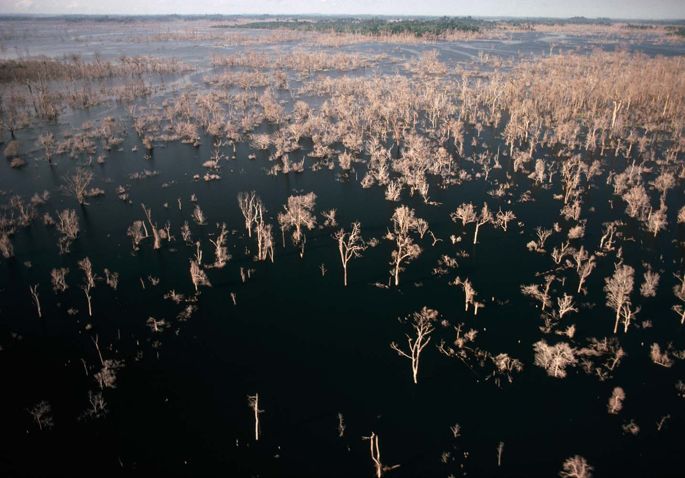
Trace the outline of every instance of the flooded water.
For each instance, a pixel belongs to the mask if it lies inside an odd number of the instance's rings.
[[[655,341],[682,347],[683,329],[672,310],[674,273],[683,269],[684,224],[676,224],[677,211],[685,202],[682,182],[667,195],[669,228],[655,238],[630,221],[624,227],[623,258],[636,269],[637,283],[648,266],[662,274],[657,297],[637,300],[640,320],[654,325],[619,337],[627,355],[611,379],[602,382],[575,367],[564,380],[553,379],[535,365],[532,344],[541,338],[540,309],[520,291],[521,285],[542,282],[538,274],[553,267],[550,256],[527,251],[536,226],[551,228],[559,219],[561,184],[545,190],[523,175],[513,173],[513,188],[500,198],[487,194],[512,172],[508,156],[489,176],[444,189],[432,178],[429,205],[403,191],[400,203],[385,200],[383,188],[360,186],[367,164],[359,162],[348,179],[338,167],[312,171],[315,160],[306,157],[304,173],[270,175],[269,153],[239,142],[234,159],[224,160],[219,182],[198,181],[211,154],[212,138],[203,134],[200,146],[159,142],[148,159],[131,123],[127,106],[109,103],[88,110],[64,112],[57,125],[37,122],[16,134],[26,149],[27,166],[15,170],[4,160],[0,166],[2,202],[47,190],[51,195],[39,213],[75,208],[82,231],[68,254],[59,255],[56,230],[37,219],[12,237],[15,257],[0,260],[0,374],[3,378],[0,471],[3,476],[84,476],[88,475],[341,477],[374,476],[367,437],[377,433],[384,465],[401,465],[386,475],[391,477],[444,476],[555,476],[568,456],[583,455],[594,467],[596,476],[680,476],[685,413],[674,384],[683,377],[682,362],[665,369],[649,361],[649,346]],[[130,38],[158,32],[149,24],[74,23],[3,21],[2,57],[84,55],[115,59],[123,54],[172,57],[193,66],[196,71],[162,78],[168,88],[138,103],[172,101],[183,92],[203,90],[212,54],[302,47],[297,42],[252,46],[222,45],[220,40],[131,42]],[[505,40],[416,44],[363,43],[330,49],[387,55],[377,65],[351,74],[370,76],[403,72],[403,62],[434,48],[451,68],[477,60],[481,53],[512,60],[549,54],[550,46],[567,51],[611,50],[621,46],[559,35],[514,32]],[[106,192],[82,206],[59,188],[83,161],[59,155],[50,166],[32,143],[47,127],[59,132],[107,116],[115,117],[126,127],[125,141],[100,164],[93,164],[94,182]],[[349,286],[344,288],[334,228],[318,226],[308,234],[303,259],[288,237],[283,248],[276,220],[289,195],[316,192],[316,214],[335,207],[341,227],[360,220],[364,238],[380,242],[349,263]],[[504,353],[523,361],[524,370],[500,388],[481,370],[440,354],[435,345],[454,341],[456,325],[478,329],[477,345],[495,354]],[[440,241],[417,239],[424,252],[402,272],[400,287],[387,287],[393,243],[385,238],[394,209],[402,203],[414,209]],[[171,289],[191,297],[194,291],[187,268],[196,248],[180,239],[180,228],[186,220],[210,264],[218,223],[227,223],[230,260],[223,269],[206,269],[212,287],[202,288],[190,319],[177,318],[185,307],[162,297]],[[587,337],[611,337],[614,312],[604,305],[603,280],[614,272],[613,257],[600,257],[572,316],[579,347]],[[609,158],[585,198],[586,235],[575,243],[596,251],[604,222],[625,218],[625,206],[605,183],[609,171],[622,171],[626,161]],[[441,320],[421,358],[419,384],[412,383],[410,362],[389,348],[392,341],[404,345],[408,325],[398,321],[425,306],[439,311]],[[277,246],[274,263],[254,261],[255,241],[247,237],[236,196],[241,191],[255,191],[264,202]],[[473,223],[464,228],[449,218],[458,205],[468,201],[514,211],[517,217],[506,232],[486,224],[472,245]],[[99,367],[95,338],[105,359],[122,360],[115,388],[105,390],[108,412],[104,419],[78,420],[88,405],[88,390],[98,390],[92,375]],[[140,204],[150,208],[159,226],[169,222],[177,240],[155,251],[149,238],[134,252],[126,231],[133,221],[145,219]],[[120,273],[117,291],[98,281],[93,293],[93,318],[89,318],[77,261],[89,256],[98,275],[106,269]],[[448,284],[457,276],[470,278],[484,306],[476,317],[464,311],[463,289]],[[55,427],[39,433],[26,410],[43,399],[51,404]],[[651,55],[684,55],[683,43],[645,44],[627,47]],[[68,291],[56,295],[50,288],[50,270],[69,267]],[[616,385],[628,395],[621,415],[607,415],[607,399]],[[261,435],[256,443],[247,395],[259,394]],[[505,150],[500,129],[484,128],[480,140]],[[459,266],[445,275],[432,274],[444,254],[456,258]],[[28,289],[38,283],[43,315],[39,320]],[[196,203],[205,211],[207,225],[197,225],[189,217]],[[568,287],[554,283],[552,297],[577,286],[577,277],[571,273]],[[304,139],[292,162],[311,152],[312,141]],[[156,333],[146,324],[150,316],[170,326]],[[636,437],[621,429],[632,418],[641,427]],[[130,175],[147,169],[158,174],[134,181]],[[466,157],[476,153],[469,144],[476,130],[467,129]],[[460,157],[458,167],[475,173],[475,164]],[[118,185],[126,186],[131,201],[117,199]],[[655,423],[667,413],[671,417],[660,432]],[[338,413],[345,418],[344,436],[338,434]],[[504,442],[501,467],[497,462],[497,445]],[[287,109],[296,98],[281,91]],[[289,71],[291,90],[297,86],[298,75]],[[551,236],[549,249],[563,240],[563,235]],[[462,435],[455,438],[450,427],[459,423]],[[530,189],[531,203],[517,200]],[[243,283],[240,272],[250,269],[251,277]],[[453,245],[451,234],[464,239]]]

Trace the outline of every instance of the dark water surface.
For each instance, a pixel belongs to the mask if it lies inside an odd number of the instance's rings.
[[[37,220],[14,235],[15,258],[0,261],[0,404],[0,473],[4,476],[323,476],[340,477],[373,476],[366,435],[378,433],[383,464],[401,464],[388,477],[453,476],[556,476],[565,458],[580,453],[594,466],[596,476],[682,476],[684,406],[673,385],[684,376],[680,361],[668,370],[649,362],[650,343],[683,345],[683,330],[672,310],[674,273],[682,269],[685,225],[676,226],[675,214],[685,201],[682,189],[669,192],[669,229],[654,238],[629,221],[622,230],[635,241],[623,243],[625,262],[635,267],[638,287],[646,264],[663,274],[657,298],[634,301],[643,308],[637,319],[653,321],[653,329],[632,330],[620,340],[628,355],[611,379],[604,383],[573,368],[565,380],[554,379],[534,364],[532,344],[540,339],[540,310],[520,292],[520,285],[543,281],[535,274],[553,267],[550,257],[525,250],[538,225],[549,228],[559,220],[559,184],[549,191],[535,186],[524,176],[515,176],[515,190],[501,200],[486,194],[511,169],[507,157],[486,183],[482,178],[444,190],[431,183],[432,207],[404,191],[400,202],[414,208],[441,241],[432,247],[429,235],[419,242],[425,251],[402,272],[400,288],[375,287],[387,283],[392,244],[384,238],[396,203],[386,201],[380,187],[363,189],[355,179],[344,180],[339,170],[310,171],[310,158],[305,173],[271,176],[267,152],[248,160],[249,145],[240,143],[236,159],[223,162],[222,180],[210,183],[193,181],[210,155],[211,138],[204,137],[200,148],[175,143],[157,147],[149,161],[130,149],[138,141],[130,133],[120,151],[110,153],[105,164],[93,166],[95,184],[107,192],[83,208],[58,188],[79,162],[58,156],[54,167],[38,159],[19,171],[0,163],[0,190],[25,197],[47,189],[52,195],[40,212],[76,208],[82,230],[69,255],[58,255],[56,231]],[[255,242],[247,239],[235,195],[254,189],[268,208],[271,224],[290,194],[316,192],[318,212],[337,207],[340,226],[359,219],[365,238],[377,237],[381,243],[350,262],[350,287],[343,288],[337,246],[330,227],[309,232],[303,260],[288,239],[284,249],[275,226],[275,264],[254,262]],[[478,345],[494,353],[505,352],[525,363],[523,372],[500,388],[457,360],[441,356],[433,345],[454,340],[454,326],[461,322],[479,330]],[[175,318],[183,307],[161,297],[171,289],[187,295],[194,293],[187,266],[195,248],[182,242],[179,229],[186,219],[210,263],[216,223],[225,222],[232,231],[227,242],[232,258],[225,268],[207,270],[213,287],[201,289],[195,314],[185,322]],[[604,305],[603,280],[613,272],[613,258],[602,256],[587,283],[588,295],[576,297],[582,308],[569,319],[577,325],[576,339],[611,336],[614,312]],[[437,309],[450,326],[438,326],[421,359],[419,385],[412,384],[410,362],[389,349],[390,341],[403,342],[407,326],[396,320],[426,306]],[[624,160],[608,165],[585,197],[586,237],[577,244],[596,251],[604,222],[625,217],[623,204],[605,184],[608,167],[623,170]],[[97,334],[104,358],[123,360],[115,389],[104,392],[110,413],[101,420],[77,421],[97,384],[84,371],[83,359],[92,373],[100,363],[92,340]],[[484,225],[477,245],[471,245],[473,224],[464,229],[448,217],[461,202],[513,209],[522,225],[510,224],[508,233]],[[542,54],[550,49],[545,40],[525,36],[517,43],[454,43],[437,47],[447,61],[490,49],[503,55]],[[151,208],[158,225],[170,221],[177,241],[155,252],[149,239],[134,253],[125,229],[135,220],[143,218],[140,202]],[[106,267],[121,274],[118,291],[99,282],[93,293],[94,317],[89,319],[76,260],[89,256],[98,274]],[[457,276],[470,278],[485,306],[476,317],[463,311],[463,292],[447,283]],[[42,399],[51,402],[56,427],[39,434],[25,410]],[[166,44],[162,52],[192,63],[198,54],[207,62],[208,50]],[[69,266],[68,291],[57,296],[49,288],[50,269]],[[621,415],[607,415],[606,403],[615,385],[625,388],[627,398]],[[259,392],[262,436],[256,444],[247,396]],[[348,47],[412,56],[424,46],[363,45]],[[459,268],[442,277],[431,274],[441,255],[458,256]],[[104,107],[60,119],[75,124],[104,115]],[[190,220],[194,193],[209,222],[201,227]],[[37,319],[28,287],[38,282],[44,319]],[[636,46],[635,50],[682,55],[682,46]],[[60,55],[63,51],[36,38],[29,51]],[[149,317],[167,320],[171,328],[154,334],[145,323]],[[555,282],[553,298],[576,288],[577,275],[569,274],[567,288]],[[642,427],[638,436],[624,434],[621,426],[632,418]],[[118,54],[124,49],[102,37],[97,50]],[[114,188],[129,184],[131,204],[116,199]],[[144,169],[159,171],[157,176],[135,181],[128,176]],[[347,427],[343,439],[337,435],[338,412],[343,414]],[[240,267],[255,269],[251,279],[241,283]],[[496,446],[504,441],[502,467],[497,467]],[[29,139],[42,131],[40,126],[17,134]],[[667,413],[672,417],[658,433],[656,421]],[[455,440],[449,427],[459,422],[463,435]],[[516,202],[528,188],[535,202]],[[548,241],[548,250],[563,241],[562,233]],[[125,110],[115,107],[107,113],[125,119]],[[448,238],[453,233],[464,238],[454,246]],[[152,285],[147,276],[159,278],[159,286]]]

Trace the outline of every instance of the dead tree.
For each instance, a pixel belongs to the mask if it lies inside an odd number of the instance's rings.
[[[191,279],[195,289],[196,294],[201,286],[211,287],[211,283],[208,278],[198,261],[190,259],[190,271]]]
[[[304,229],[311,230],[316,224],[316,218],[313,212],[316,202],[316,196],[313,192],[305,195],[289,196],[283,212],[278,214],[278,221],[281,227],[283,234],[292,227],[293,231],[292,238],[295,245],[300,247],[300,257],[303,257],[306,240]]]
[[[66,290],[68,287],[66,280],[66,276],[69,271],[69,268],[61,268],[57,269],[51,269],[51,281],[53,290],[55,293],[67,291]]]
[[[618,414],[623,407],[623,402],[625,398],[625,394],[624,390],[620,387],[615,387],[612,392],[612,394],[608,401],[607,410],[609,414]]]
[[[226,238],[228,234],[227,228],[225,223],[220,224],[222,225],[217,225],[219,231],[216,240],[209,239],[211,244],[215,247],[215,261],[212,267],[219,268],[223,268],[228,260],[230,260],[231,257],[226,246]]]
[[[576,455],[565,460],[562,466],[562,471],[558,474],[562,478],[592,478],[593,467],[588,464],[585,458],[579,455]]]
[[[259,441],[260,431],[260,426],[259,415],[265,411],[260,409],[259,408],[259,397],[258,393],[254,395],[247,395],[248,401],[248,406],[252,409],[254,416],[255,423],[254,426],[255,437],[255,441]]]
[[[353,222],[351,232],[346,232],[342,229],[335,233],[334,237],[338,242],[338,246],[344,273],[344,286],[347,287],[348,265],[349,260],[357,257],[361,257],[361,254],[367,247],[361,236],[361,226],[359,222]]]
[[[589,255],[581,245],[581,248],[575,253],[573,257],[576,263],[576,268],[579,278],[579,283],[577,293],[581,293],[583,289],[583,285],[594,269],[596,265],[594,255]]]
[[[393,224],[393,231],[386,234],[386,238],[395,242],[396,248],[392,253],[392,259],[390,264],[393,268],[393,273],[395,286],[399,286],[399,273],[403,269],[402,264],[409,262],[419,256],[421,252],[421,247],[415,243],[410,234],[413,231],[417,231],[420,224],[419,219],[415,217],[415,211],[405,206],[401,206],[396,208],[391,219]]]
[[[465,311],[468,311],[470,303],[471,304],[475,305],[474,301],[477,293],[473,287],[471,282],[468,278],[463,280],[459,277],[457,277],[452,284],[458,286],[462,286],[465,296]],[[477,307],[474,314],[477,315]]]
[[[643,297],[655,297],[657,290],[660,278],[660,274],[651,270],[644,271],[643,278],[643,282],[640,287],[640,295]]]
[[[421,311],[413,313],[411,317],[411,325],[414,330],[415,337],[405,334],[407,340],[408,350],[407,352],[401,349],[396,342],[392,342],[390,346],[394,350],[401,356],[411,360],[412,368],[412,375],[414,383],[418,383],[418,373],[421,353],[431,340],[430,335],[434,329],[433,324],[438,316],[438,311],[424,307]]]
[[[91,260],[87,257],[77,262],[79,267],[83,271],[84,275],[84,281],[81,287],[86,297],[88,306],[88,313],[91,318],[92,316],[92,298],[91,291],[96,285],[95,281],[97,276],[93,272]]]
[[[254,191],[248,193],[244,192],[240,192],[237,197],[238,203],[245,221],[245,227],[250,238],[252,237],[252,230],[253,224],[256,224],[257,220],[258,209],[262,207],[260,198],[259,198]]]
[[[37,291],[39,284],[35,284],[35,285],[29,287],[32,298],[34,303],[37,310],[37,314],[39,318],[42,318],[41,306],[40,304],[39,295]]]
[[[92,171],[80,168],[73,175],[68,177],[65,181],[64,189],[75,196],[79,204],[83,205],[87,205],[86,199],[88,196],[88,188],[94,176]]]
[[[450,214],[450,217],[453,222],[461,221],[463,227],[465,228],[469,223],[476,222],[478,218],[477,214],[474,207],[472,203],[464,203],[459,206],[454,212]]]
[[[0,253],[4,259],[8,259],[14,256],[14,248],[11,241],[9,234],[3,232],[0,236]]]
[[[545,369],[548,375],[557,378],[564,378],[566,375],[566,367],[573,366],[578,362],[575,356],[575,349],[565,342],[560,342],[552,346],[548,345],[546,341],[540,340],[534,344],[535,358],[535,364]]]
[[[495,223],[499,228],[500,226],[505,233],[508,229],[508,223],[513,220],[516,219],[516,215],[511,211],[507,211],[503,212],[500,208],[495,217]]]
[[[139,250],[139,246],[141,242],[149,236],[145,222],[141,220],[137,220],[132,223],[127,230],[127,236],[131,237],[133,250],[135,251]]]
[[[63,235],[61,236],[58,242],[58,247],[61,255],[70,252],[71,242],[78,237],[79,229],[79,225],[76,211],[72,209],[66,209],[59,212],[55,226],[58,232]]]
[[[680,275],[675,275],[676,279],[680,282],[673,287],[673,292],[675,296],[682,304],[678,304],[674,305],[672,309],[680,316],[680,323],[685,325],[685,274],[681,273]]]
[[[144,212],[151,229],[153,236],[153,249],[157,250],[161,248],[161,238],[158,230],[156,224],[152,221],[151,209],[147,209],[144,204],[141,204],[142,208]],[[147,230],[146,235],[147,237]],[[135,238],[134,243],[135,245]]]
[[[206,225],[207,223],[206,217],[203,212],[199,205],[196,205],[193,211],[192,216],[194,221],[199,225]]]
[[[40,134],[38,141],[39,145],[43,148],[45,158],[51,165],[51,158],[54,153],[55,145],[55,136],[51,133]]]
[[[617,264],[613,275],[605,279],[605,285],[604,290],[607,295],[606,304],[616,312],[615,321],[613,332],[617,333],[620,319],[630,315],[630,309],[631,305],[630,296],[633,290],[634,282],[634,270],[631,266]]]
[[[573,297],[565,293],[562,297],[558,298],[557,301],[558,308],[557,315],[560,320],[565,315],[570,312],[576,312],[579,310],[575,308],[573,301]]]
[[[492,222],[493,218],[492,214],[489,209],[487,203],[484,203],[480,213],[477,217],[475,221],[476,226],[475,229],[473,243],[474,245],[477,244],[477,240],[480,227],[491,222]]]
[[[373,431],[370,437],[361,437],[365,440],[370,440],[370,452],[372,461],[374,465],[375,475],[376,478],[382,478],[385,473],[393,470],[399,467],[401,465],[385,466],[382,464],[381,459],[378,442],[378,436]]]
[[[41,401],[28,410],[29,413],[38,427],[39,431],[50,429],[54,426],[54,422],[52,416],[52,408],[50,404],[46,401]]]
[[[613,247],[614,237],[618,224],[617,222],[609,222],[604,225],[605,227],[604,233],[600,239],[600,250],[611,251],[615,248]]]
[[[551,298],[549,292],[552,283],[555,279],[555,275],[545,275],[545,281],[544,288],[537,284],[524,285],[520,287],[523,294],[539,301],[541,306],[541,310],[544,311],[547,307],[552,305]]]

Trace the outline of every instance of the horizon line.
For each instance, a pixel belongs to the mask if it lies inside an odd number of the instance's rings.
[[[582,15],[566,16],[518,16],[506,15],[502,16],[486,15],[438,15],[424,14],[356,13],[237,13],[81,13],[77,12],[63,13],[41,13],[37,12],[27,13],[0,12],[0,17],[50,17],[54,18],[65,17],[161,17],[169,16],[196,17],[216,16],[221,17],[251,17],[260,16],[283,17],[305,17],[309,16],[330,17],[383,17],[406,18],[459,18],[492,19],[545,20],[543,19],[566,20],[577,19],[623,21],[663,21],[680,22],[685,21],[685,17],[681,18],[650,17],[608,17],[604,16],[592,17]]]

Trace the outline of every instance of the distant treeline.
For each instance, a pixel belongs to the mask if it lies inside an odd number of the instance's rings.
[[[685,27],[668,27],[669,31],[670,34],[685,37]]]
[[[399,18],[390,19],[384,18],[352,18],[341,17],[337,18],[323,18],[315,20],[303,20],[296,18],[289,20],[271,20],[246,23],[237,27],[244,28],[276,29],[281,28],[304,31],[330,32],[369,35],[383,35],[412,34],[419,37],[424,36],[438,36],[452,32],[478,32],[485,28],[491,28],[495,26],[496,22],[465,17],[417,18],[409,18],[405,19]]]

